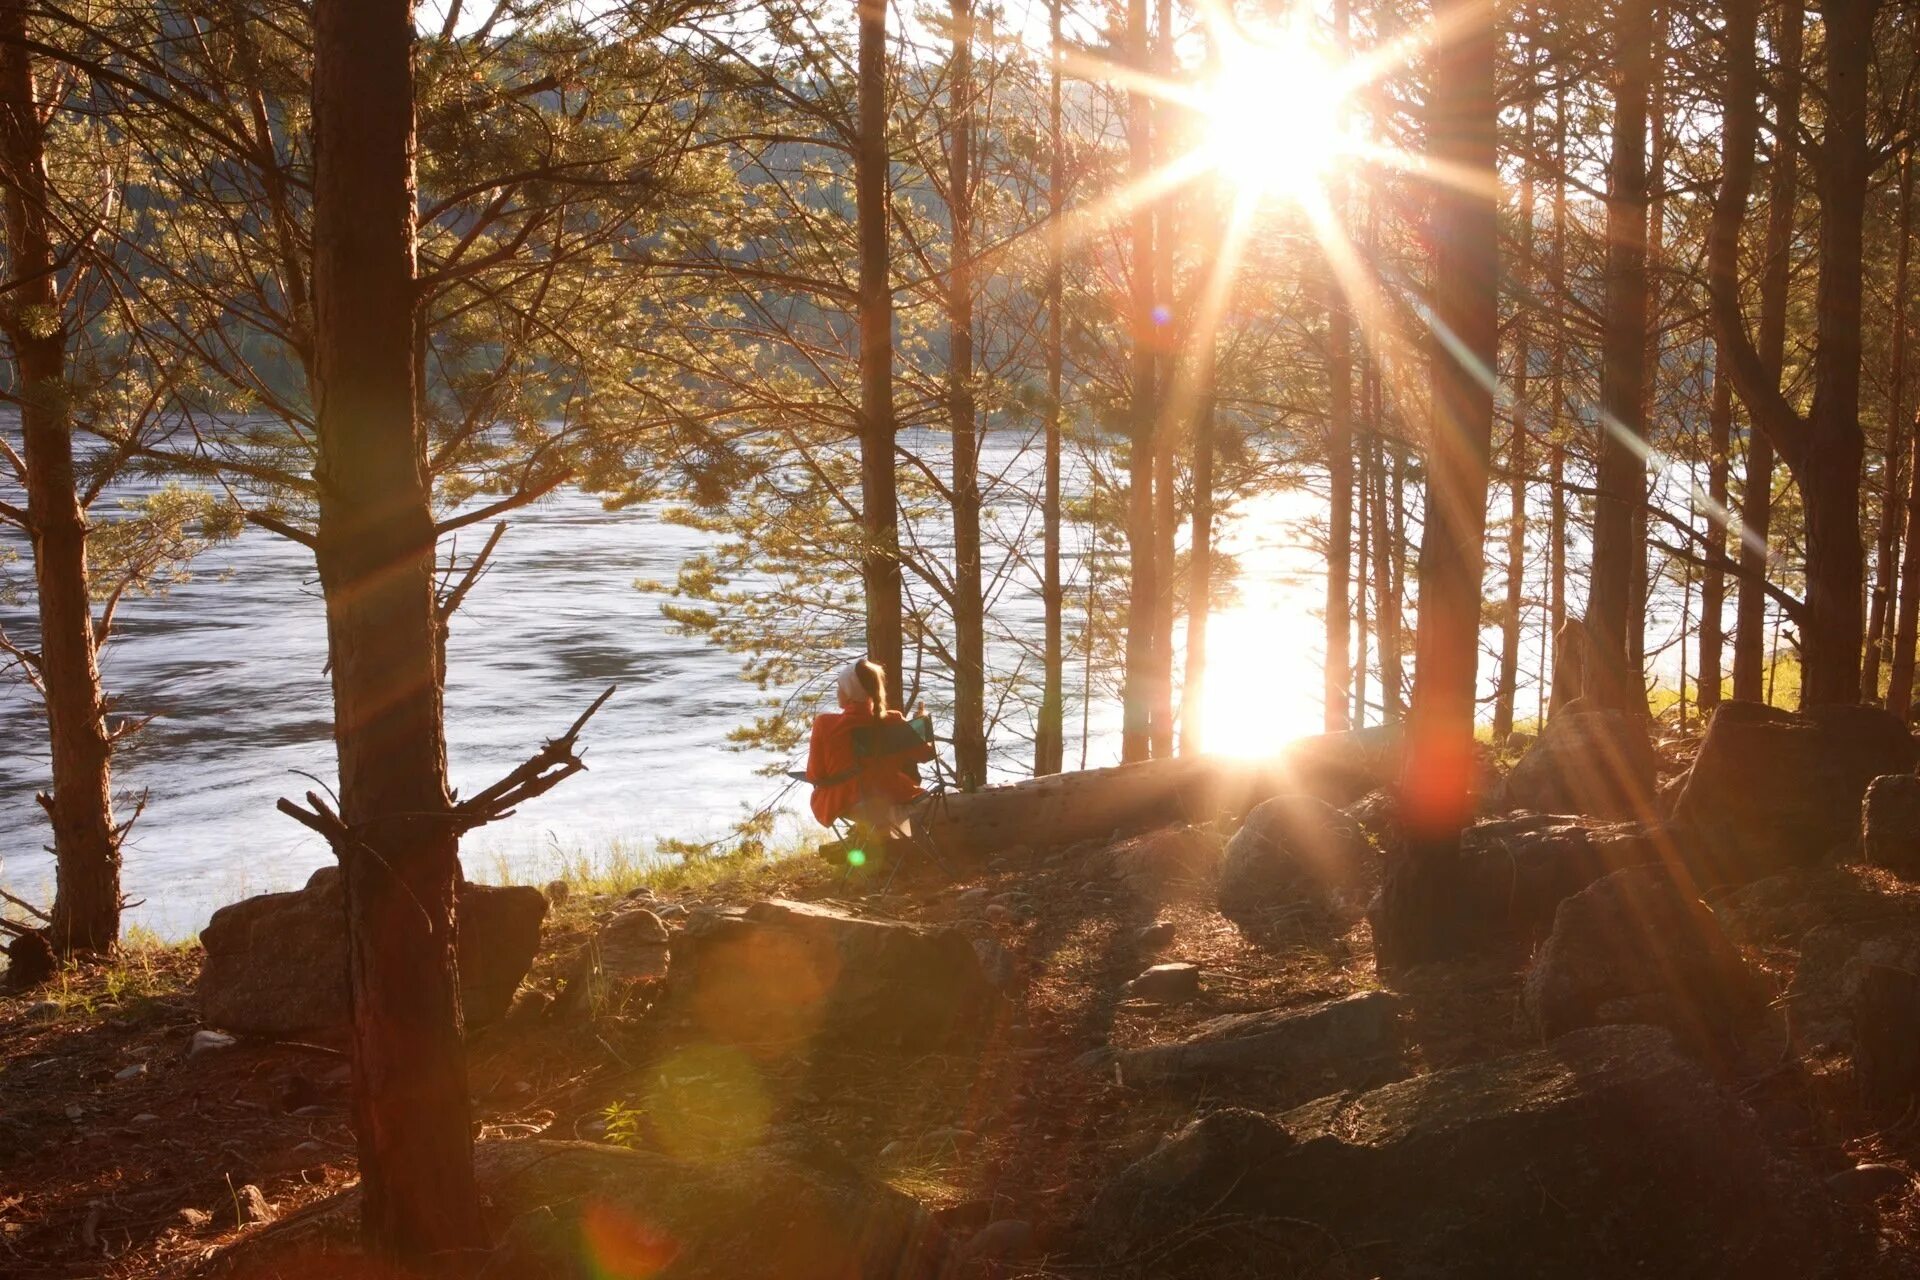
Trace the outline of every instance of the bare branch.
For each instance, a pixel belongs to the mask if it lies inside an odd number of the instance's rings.
[[[454,808],[453,820],[458,828],[464,831],[507,816],[520,804],[549,790],[560,782],[585,768],[575,751],[577,737],[585,725],[617,690],[617,684],[607,688],[573,723],[559,738],[550,740],[531,758],[498,781]]]

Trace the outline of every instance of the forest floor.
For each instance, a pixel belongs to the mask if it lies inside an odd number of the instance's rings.
[[[883,898],[849,889],[824,862],[789,858],[661,893],[645,905],[724,906],[764,897],[843,902],[867,916],[956,925],[975,938],[992,937],[1014,957],[1019,980],[981,1050],[962,1057],[842,1059],[827,1076],[798,1061],[768,1071],[766,1135],[822,1149],[919,1199],[957,1236],[1006,1217],[1032,1223],[1031,1262],[1004,1274],[1059,1275],[1088,1269],[1057,1252],[1098,1188],[1194,1115],[1194,1100],[1134,1091],[1088,1059],[1090,1050],[1172,1042],[1222,1014],[1304,1005],[1378,987],[1367,922],[1305,911],[1275,918],[1255,937],[1219,915],[1203,885],[1142,894],[1112,876],[1108,849],[1083,846],[1043,859],[974,867],[954,878],[918,868]],[[0,1274],[11,1278],[184,1276],[272,1219],[335,1194],[355,1179],[345,1059],[329,1046],[245,1042],[195,1053],[197,946],[132,953],[113,965],[68,970],[49,991],[0,1000]],[[644,1108],[661,1044],[642,1002],[480,1030],[471,1041],[469,1075],[481,1137],[623,1138],[622,1117]],[[1537,1045],[1519,1006],[1523,956],[1417,968],[1391,984],[1404,1001],[1412,1069],[1427,1072]],[[1844,1089],[1816,1066],[1808,1072],[1756,1072],[1735,1085],[1756,1112],[1785,1108],[1779,1144],[1825,1173],[1868,1160],[1920,1169],[1920,1122],[1875,1131],[1849,1112]],[[633,898],[577,893],[554,908],[530,982],[547,991],[598,921]],[[1165,1005],[1127,997],[1126,983],[1156,961],[1195,963],[1205,976],[1197,999]],[[1920,1255],[1920,1196],[1879,1205],[1880,1235],[1893,1251]],[[1747,949],[1747,956],[1779,990],[1798,959],[1787,946]],[[1172,942],[1156,947],[1138,935],[1153,922],[1171,925]],[[979,888],[1006,907],[980,911]]]

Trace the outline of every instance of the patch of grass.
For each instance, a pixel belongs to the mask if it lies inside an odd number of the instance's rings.
[[[638,843],[617,838],[592,849],[556,849],[530,867],[524,860],[516,861],[501,853],[493,853],[490,882],[498,884],[534,883],[542,887],[555,881],[566,884],[570,898],[623,895],[643,887],[661,896],[702,893],[723,884],[751,891],[754,887],[814,878],[831,870],[815,856],[819,841],[796,837],[784,843],[721,854],[671,856],[643,849]]]
[[[54,1005],[59,1018],[90,1018],[112,1012],[123,1012],[150,1001],[183,995],[197,970],[198,938],[178,941],[164,939],[150,930],[137,926],[126,929],[121,945],[112,956],[68,961],[49,981],[27,995],[29,1000]]]

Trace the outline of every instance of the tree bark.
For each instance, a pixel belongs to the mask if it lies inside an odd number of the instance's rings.
[[[1565,446],[1562,431],[1564,410],[1567,335],[1562,328],[1555,328],[1549,371],[1549,498],[1548,641],[1556,646],[1567,625],[1566,592],[1566,551],[1568,528],[1565,476]],[[1567,201],[1567,116],[1564,86],[1555,92],[1555,176],[1551,264],[1555,304],[1564,307],[1567,295],[1566,257]],[[1548,707],[1549,720],[1565,702],[1581,695],[1577,684],[1561,666],[1555,650]]]
[[[950,0],[954,47],[951,74],[951,132],[948,149],[948,198],[952,237],[948,287],[949,335],[948,404],[951,431],[954,540],[954,610],[956,639],[954,737],[955,772],[961,790],[972,790],[985,784],[987,771],[985,720],[985,636],[978,467],[980,443],[974,390],[973,323],[971,145],[973,129],[972,0]]]
[[[903,593],[894,456],[896,428],[892,384],[893,349],[889,238],[889,170],[885,0],[858,0],[858,113],[855,164],[859,315],[860,431],[863,551],[862,564],[868,656],[881,666],[903,703],[906,697],[903,658]]]
[[[1439,171],[1473,178],[1437,184],[1432,195],[1436,332],[1452,335],[1431,345],[1431,431],[1426,509],[1419,564],[1420,593],[1414,694],[1402,791],[1404,850],[1383,888],[1373,927],[1378,955],[1388,965],[1410,964],[1450,954],[1466,944],[1456,900],[1460,832],[1470,818],[1475,753],[1473,735],[1488,463],[1494,399],[1486,372],[1496,367],[1498,293],[1496,19],[1491,2],[1472,0],[1457,6],[1437,31],[1428,119],[1429,148]]]
[[[1204,747],[1204,711],[1207,674],[1207,629],[1211,606],[1215,404],[1211,352],[1204,353],[1206,365],[1199,390],[1201,398],[1192,451],[1192,498],[1189,588],[1180,752],[1182,756],[1197,754]]]
[[[1907,490],[1904,497],[1905,537],[1886,707],[1905,718],[1911,704],[1917,633],[1920,633],[1920,419],[1909,423],[1909,460],[1906,470]],[[1895,297],[1892,411],[1893,420],[1908,421],[1905,396],[1910,300],[1907,293],[1910,276],[1914,183],[1914,154],[1910,148],[1902,161]]]
[[[1776,386],[1783,370],[1787,305],[1798,190],[1798,127],[1802,89],[1803,10],[1800,0],[1781,0],[1775,42],[1781,74],[1774,88],[1775,112],[1773,157],[1769,188],[1769,213],[1764,243],[1758,343],[1760,358]],[[1767,664],[1766,581],[1775,449],[1771,440],[1750,414],[1740,518],[1741,540],[1733,663],[1733,697],[1743,700],[1763,700]]]
[[[1047,327],[1045,352],[1047,387],[1043,497],[1043,597],[1044,619],[1042,697],[1035,738],[1035,775],[1058,773],[1064,765],[1064,594],[1061,572],[1061,432],[1064,355],[1063,274],[1064,238],[1061,227],[1064,205],[1065,166],[1062,109],[1062,67],[1061,0],[1050,0],[1048,239],[1046,294]]]
[[[1605,304],[1597,452],[1597,479],[1590,589],[1585,619],[1589,642],[1585,695],[1600,706],[1623,710],[1643,699],[1631,641],[1633,578],[1641,565],[1635,535],[1637,512],[1645,501],[1644,420],[1648,310],[1646,242],[1648,208],[1647,121],[1652,68],[1652,17],[1648,0],[1621,0],[1614,52],[1617,69],[1606,225]]]
[[[447,788],[434,571],[435,538],[425,432],[416,412],[413,353],[416,318],[412,76],[413,12],[409,0],[319,0],[314,9],[313,129],[315,158],[313,217],[318,459],[316,556],[326,606],[343,832],[335,841],[346,890],[354,1102],[365,1242],[376,1252],[414,1263],[484,1244],[474,1183],[461,1008],[455,974],[458,841]]]
[[[1137,201],[1131,218],[1132,325],[1129,483],[1127,533],[1130,571],[1123,699],[1122,762],[1134,762],[1149,758],[1153,688],[1157,545],[1154,534],[1153,451],[1158,408],[1154,278],[1154,214],[1149,202]],[[1131,178],[1142,185],[1152,172],[1150,95],[1142,88],[1129,90],[1128,146]],[[1129,43],[1135,66],[1143,73],[1150,71],[1147,0],[1128,0]]]
[[[1708,478],[1710,552],[1702,580],[1697,701],[1703,718],[1721,702],[1723,676],[1725,575],[1713,553],[1726,551],[1728,486],[1732,415],[1732,387],[1716,356],[1713,396],[1710,408]]]
[[[1153,437],[1153,554],[1156,561],[1150,684],[1149,736],[1151,755],[1166,759],[1174,752],[1173,645],[1175,611],[1177,500],[1175,480],[1176,445],[1187,427],[1184,418],[1192,413],[1194,402],[1174,394],[1179,347],[1173,340],[1158,344],[1161,363],[1159,421]],[[1156,202],[1152,278],[1156,299],[1173,309],[1177,295],[1173,255],[1178,236],[1175,201],[1169,196]],[[1156,0],[1156,39],[1152,46],[1155,74],[1163,84],[1173,82],[1173,0]],[[1162,123],[1172,121],[1174,106],[1161,100],[1153,105],[1151,156],[1155,169],[1174,161],[1168,141],[1174,131]],[[1164,329],[1169,337],[1191,327],[1191,317],[1168,316]]]
[[[108,952],[118,940],[121,909],[119,842],[112,813],[111,755],[89,586],[87,517],[76,486],[70,392],[67,382],[67,332],[58,283],[45,158],[46,125],[35,97],[34,65],[21,43],[27,36],[26,8],[20,0],[0,0],[0,191],[12,282],[0,301],[0,321],[11,349],[20,415],[28,522],[40,629],[40,677],[48,723],[52,787],[38,799],[51,819],[57,878],[48,939],[58,954]]]

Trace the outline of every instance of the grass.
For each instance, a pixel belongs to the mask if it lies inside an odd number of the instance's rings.
[[[120,945],[111,956],[67,961],[51,980],[29,993],[27,1000],[54,1006],[49,1012],[59,1019],[93,1017],[181,993],[197,971],[198,935],[182,940],[168,940],[138,925],[126,929]]]
[[[723,884],[747,888],[759,884],[790,880],[826,866],[815,856],[819,841],[797,836],[772,846],[756,844],[728,854],[666,856],[618,838],[590,850],[552,850],[533,876],[529,867],[500,852],[493,853],[491,883],[506,885],[522,883],[565,884],[570,898],[623,895],[642,887],[661,895],[704,892]]]

